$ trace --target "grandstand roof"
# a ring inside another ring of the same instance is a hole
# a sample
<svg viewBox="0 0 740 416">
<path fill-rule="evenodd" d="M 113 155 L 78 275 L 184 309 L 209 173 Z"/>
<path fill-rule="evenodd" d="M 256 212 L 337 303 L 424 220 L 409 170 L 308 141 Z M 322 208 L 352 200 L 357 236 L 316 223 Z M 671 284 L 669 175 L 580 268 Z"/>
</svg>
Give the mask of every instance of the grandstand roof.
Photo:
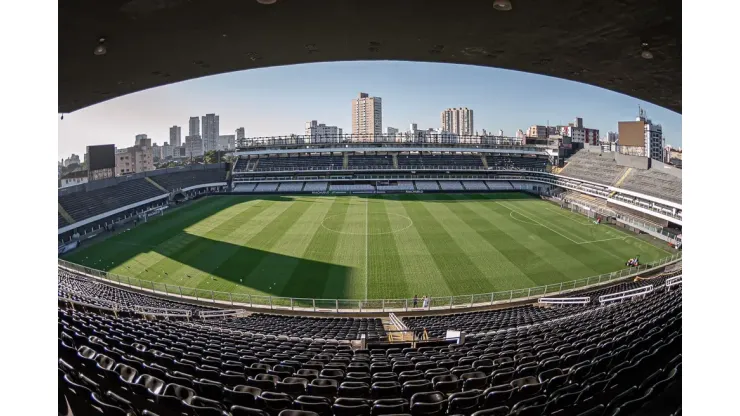
<svg viewBox="0 0 740 416">
<path fill-rule="evenodd" d="M 633 96 L 681 112 L 681 2 L 666 0 L 624 0 L 608 2 L 512 0 L 512 10 L 503 13 L 493 9 L 491 0 L 371 0 L 278 0 L 274 5 L 264 5 L 252 0 L 224 0 L 217 2 L 202 0 L 122 0 L 107 2 L 78 0 L 59 3 L 59 112 L 69 112 L 129 93 L 174 82 L 231 71 L 288 64 L 346 60 L 408 60 L 483 65 L 543 74 L 587 83 Z M 101 38 L 105 39 L 106 52 L 103 56 L 92 53 Z M 642 44 L 646 42 L 653 59 L 641 58 Z M 450 19 L 450 10 L 454 8 L 456 19 Z"/>
</svg>

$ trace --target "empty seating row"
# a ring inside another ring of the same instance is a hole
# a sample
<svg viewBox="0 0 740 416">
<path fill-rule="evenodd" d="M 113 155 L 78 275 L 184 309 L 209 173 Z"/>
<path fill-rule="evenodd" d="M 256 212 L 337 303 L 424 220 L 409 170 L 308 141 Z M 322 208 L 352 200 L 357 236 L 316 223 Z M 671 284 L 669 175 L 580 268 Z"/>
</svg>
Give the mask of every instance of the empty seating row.
<svg viewBox="0 0 740 416">
<path fill-rule="evenodd" d="M 281 182 L 278 188 L 279 193 L 280 192 L 298 192 L 302 191 L 304 184 L 304 182 Z"/>
<path fill-rule="evenodd" d="M 411 191 L 416 190 L 412 181 L 399 181 L 395 184 L 381 185 L 380 184 L 376 185 L 377 190 L 394 191 Z"/>
<path fill-rule="evenodd" d="M 304 191 L 313 192 L 322 192 L 326 191 L 328 186 L 328 182 L 306 182 L 306 183 L 303 189 Z"/>
<path fill-rule="evenodd" d="M 469 337 L 464 344 L 414 348 L 352 349 L 351 345 L 283 336 L 273 337 L 225 330 L 206 324 L 108 317 L 72 310 L 59 310 L 59 396 L 67 399 L 74 414 L 100 413 L 122 415 L 128 411 L 161 415 L 276 415 L 287 410 L 315 412 L 296 414 L 325 416 L 403 414 L 415 416 L 446 415 L 530 415 L 631 414 L 667 390 L 681 384 L 681 291 L 662 291 L 645 299 L 596 309 L 591 313 L 487 335 Z M 60 411 L 67 404 L 60 398 Z"/>
<path fill-rule="evenodd" d="M 214 183 L 226 182 L 226 172 L 222 169 L 207 169 L 205 170 L 191 170 L 180 172 L 171 173 L 151 177 L 151 179 L 169 191 L 188 188 L 193 186 Z"/>
<path fill-rule="evenodd" d="M 338 184 L 330 183 L 329 186 L 329 190 L 332 191 L 375 191 L 375 187 L 370 184 Z"/>
<path fill-rule="evenodd" d="M 527 157 L 514 157 L 503 155 L 488 155 L 486 158 L 489 169 L 498 170 L 517 170 L 538 171 L 542 172 L 546 171 L 547 163 L 547 159 Z"/>
<path fill-rule="evenodd" d="M 348 155 L 348 166 L 351 168 L 370 168 L 374 167 L 387 168 L 393 166 L 393 161 L 392 156 L 388 155 Z"/>
<path fill-rule="evenodd" d="M 632 169 L 621 183 L 619 187 L 624 189 L 633 191 L 675 202 L 682 202 L 682 180 L 672 175 L 661 172 L 655 169 L 645 170 Z"/>
<path fill-rule="evenodd" d="M 194 312 L 201 310 L 211 310 L 215 308 L 198 306 L 193 304 L 168 300 L 163 298 L 147 295 L 115 287 L 60 268 L 58 268 L 58 296 L 64 298 L 83 303 L 96 306 L 109 307 L 114 304 L 121 310 L 134 310 L 136 306 L 172 309 L 182 309 Z"/>
<path fill-rule="evenodd" d="M 334 170 L 343 168 L 344 157 L 340 156 L 294 156 L 286 157 L 271 157 L 259 158 L 252 166 L 257 165 L 251 169 L 254 171 L 282 171 L 317 170 Z"/>
<path fill-rule="evenodd" d="M 572 155 L 566 162 L 567 162 L 560 174 L 564 176 L 580 179 L 607 185 L 613 185 L 623 176 L 627 169 L 625 166 L 619 166 L 610 154 L 593 153 L 582 150 Z"/>
<path fill-rule="evenodd" d="M 84 191 L 58 196 L 58 202 L 64 209 L 75 221 L 79 221 L 155 197 L 165 194 L 161 190 L 144 179 L 136 179 L 121 182 L 116 185 L 90 191 Z"/>
<path fill-rule="evenodd" d="M 431 181 L 414 181 L 414 182 L 416 189 L 421 190 L 435 190 L 435 191 L 440 189 L 439 185 L 437 181 L 433 181 L 429 180 Z"/>
<path fill-rule="evenodd" d="M 483 181 L 462 181 L 462 184 L 465 189 L 465 190 L 480 191 L 485 191 L 489 189 Z"/>
<path fill-rule="evenodd" d="M 444 190 L 464 190 L 463 186 L 460 181 L 444 180 L 440 180 L 439 183 L 441 189 Z"/>
</svg>

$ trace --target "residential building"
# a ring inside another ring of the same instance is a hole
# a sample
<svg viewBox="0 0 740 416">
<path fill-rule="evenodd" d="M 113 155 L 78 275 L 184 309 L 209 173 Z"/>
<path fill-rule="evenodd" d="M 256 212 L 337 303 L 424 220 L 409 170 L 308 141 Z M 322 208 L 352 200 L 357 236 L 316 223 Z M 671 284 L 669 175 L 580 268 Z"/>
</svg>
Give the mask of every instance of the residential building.
<svg viewBox="0 0 740 416">
<path fill-rule="evenodd" d="M 202 126 L 202 138 L 204 151 L 216 150 L 218 149 L 219 131 L 219 115 L 213 114 L 207 114 L 201 118 Z"/>
<path fill-rule="evenodd" d="M 522 140 L 526 137 L 524 132 L 520 129 L 519 129 L 516 134 L 516 138 L 520 140 Z"/>
<path fill-rule="evenodd" d="M 359 135 L 367 135 L 366 137 L 355 140 L 364 141 L 372 141 L 374 136 L 382 134 L 382 99 L 379 97 L 371 97 L 366 93 L 360 93 L 358 98 L 352 100 L 352 134 Z"/>
<path fill-rule="evenodd" d="M 181 144 L 181 127 L 176 125 L 173 126 L 169 128 L 169 144 L 172 146 L 180 146 Z"/>
<path fill-rule="evenodd" d="M 64 188 L 85 183 L 89 182 L 88 181 L 88 174 L 87 170 L 80 169 L 66 174 L 60 177 L 60 188 Z"/>
<path fill-rule="evenodd" d="M 316 120 L 312 120 L 305 123 L 305 135 L 310 137 L 311 143 L 323 143 L 340 142 L 342 139 L 342 129 L 335 126 L 328 126 L 322 123 L 320 125 Z"/>
<path fill-rule="evenodd" d="M 399 131 L 399 129 L 392 127 L 387 127 L 386 130 L 386 134 L 390 136 L 395 136 Z"/>
<path fill-rule="evenodd" d="M 466 108 L 449 108 L 441 112 L 441 131 L 453 133 L 457 135 L 474 135 L 474 127 L 473 110 Z"/>
<path fill-rule="evenodd" d="M 189 121 L 189 125 L 188 136 L 199 136 L 200 134 L 200 118 L 196 116 L 197 117 L 190 117 Z"/>
<path fill-rule="evenodd" d="M 661 161 L 664 161 L 664 156 L 665 140 L 662 133 L 662 126 L 658 124 L 653 124 L 651 120 L 647 118 L 647 115 L 644 109 L 640 109 L 636 121 L 642 121 L 644 124 L 644 145 L 646 154 L 649 158 Z"/>
<path fill-rule="evenodd" d="M 531 125 L 528 129 L 525 136 L 540 139 L 546 139 L 548 136 L 548 128 L 543 125 Z"/>
<path fill-rule="evenodd" d="M 173 150 L 178 146 L 173 146 L 171 145 L 167 142 L 165 142 L 162 147 L 162 159 L 169 159 L 173 158 Z"/>
<path fill-rule="evenodd" d="M 619 139 L 619 134 L 615 132 L 608 132 L 607 135 L 607 142 L 612 143 L 617 143 Z"/>
<path fill-rule="evenodd" d="M 245 144 L 243 143 L 245 138 L 245 127 L 241 127 L 236 129 L 236 145 L 239 146 L 244 146 Z"/>
<path fill-rule="evenodd" d="M 181 147 L 185 149 L 184 157 L 196 157 L 203 156 L 205 152 L 204 146 L 204 142 L 200 135 L 195 135 L 193 136 L 186 136 L 185 142 L 184 146 Z"/>
<path fill-rule="evenodd" d="M 80 160 L 79 155 L 73 154 L 69 157 L 70 158 L 64 159 L 64 164 L 63 162 L 64 167 L 67 167 L 73 164 L 80 164 Z"/>
<path fill-rule="evenodd" d="M 599 129 L 592 129 L 583 127 L 583 122 L 582 118 L 576 118 L 574 123 L 570 123 L 566 126 L 556 126 L 559 135 L 571 137 L 573 143 L 587 143 L 593 145 L 599 144 L 600 140 Z"/>
<path fill-rule="evenodd" d="M 235 150 L 236 146 L 236 135 L 220 135 L 218 142 L 218 150 L 227 151 L 231 150 Z"/>
<path fill-rule="evenodd" d="M 151 146 L 152 148 L 152 156 L 154 161 L 158 161 L 162 159 L 163 159 L 163 147 L 158 145 L 155 143 Z"/>
<path fill-rule="evenodd" d="M 117 149 L 115 156 L 115 175 L 118 176 L 144 172 L 154 170 L 153 157 L 153 151 L 150 139 L 144 135 L 137 135 L 135 145 L 131 147 L 122 149 Z"/>
<path fill-rule="evenodd" d="M 504 135 L 504 131 L 501 129 L 499 129 L 497 133 L 498 138 L 499 137 L 503 137 Z"/>
</svg>

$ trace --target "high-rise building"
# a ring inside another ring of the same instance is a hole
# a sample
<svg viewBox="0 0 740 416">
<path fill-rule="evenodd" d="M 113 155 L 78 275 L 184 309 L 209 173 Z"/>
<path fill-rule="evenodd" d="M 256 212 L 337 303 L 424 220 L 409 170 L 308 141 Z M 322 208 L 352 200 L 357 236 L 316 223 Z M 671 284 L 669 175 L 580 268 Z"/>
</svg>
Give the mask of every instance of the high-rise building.
<svg viewBox="0 0 740 416">
<path fill-rule="evenodd" d="M 235 150 L 236 146 L 236 135 L 220 135 L 218 142 L 218 150 L 227 151 L 231 150 Z"/>
<path fill-rule="evenodd" d="M 236 145 L 239 146 L 243 145 L 242 142 L 244 141 L 245 137 L 245 127 L 241 127 L 236 129 Z"/>
<path fill-rule="evenodd" d="M 200 135 L 194 135 L 192 136 L 186 136 L 185 143 L 183 147 L 185 148 L 185 157 L 194 157 L 203 156 L 205 152 L 204 147 L 204 142 Z"/>
<path fill-rule="evenodd" d="M 367 137 L 356 139 L 360 141 L 372 141 L 374 135 L 382 135 L 382 99 L 379 97 L 371 97 L 366 93 L 360 93 L 358 98 L 352 100 L 352 134 L 367 135 Z"/>
<path fill-rule="evenodd" d="M 169 128 L 169 144 L 172 146 L 180 146 L 181 144 L 181 127 L 176 125 L 173 126 Z"/>
<path fill-rule="evenodd" d="M 203 147 L 205 152 L 212 150 L 217 150 L 218 146 L 219 130 L 219 115 L 213 114 L 207 114 L 202 117 L 202 133 Z"/>
<path fill-rule="evenodd" d="M 197 117 L 190 117 L 189 121 L 189 125 L 188 136 L 198 136 L 201 134 L 200 131 L 200 118 L 196 116 Z"/>
<path fill-rule="evenodd" d="M 328 126 L 322 123 L 320 125 L 316 120 L 312 120 L 305 123 L 305 135 L 310 137 L 311 143 L 329 143 L 333 142 L 336 143 L 341 141 L 343 132 L 342 129 L 335 126 Z"/>
<path fill-rule="evenodd" d="M 165 142 L 162 147 L 162 159 L 171 159 L 173 156 L 173 148 L 178 146 L 173 146 L 168 143 L 169 142 Z"/>
<path fill-rule="evenodd" d="M 646 156 L 652 159 L 663 161 L 664 157 L 665 140 L 662 133 L 662 126 L 658 124 L 653 124 L 651 120 L 647 118 L 647 115 L 644 109 L 640 108 L 638 118 L 637 116 L 636 121 L 642 121 L 644 124 L 644 144 Z"/>
<path fill-rule="evenodd" d="M 144 172 L 154 170 L 153 157 L 153 150 L 150 137 L 149 139 L 146 134 L 136 135 L 135 145 L 131 147 L 123 149 L 118 149 L 115 154 L 115 175 L 118 176 Z"/>
<path fill-rule="evenodd" d="M 474 129 L 473 110 L 466 108 L 449 108 L 441 112 L 441 131 L 453 133 L 460 135 L 473 135 L 475 130 Z"/>
</svg>

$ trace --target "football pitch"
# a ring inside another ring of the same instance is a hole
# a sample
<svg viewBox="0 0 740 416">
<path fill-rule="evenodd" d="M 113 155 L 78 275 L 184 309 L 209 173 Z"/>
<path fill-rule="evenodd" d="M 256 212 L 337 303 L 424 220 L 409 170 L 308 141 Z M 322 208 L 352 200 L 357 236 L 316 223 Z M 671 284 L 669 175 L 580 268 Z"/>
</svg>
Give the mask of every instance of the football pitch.
<svg viewBox="0 0 740 416">
<path fill-rule="evenodd" d="M 646 263 L 672 255 L 667 246 L 656 245 L 608 225 L 596 225 L 586 217 L 561 209 L 557 205 L 520 193 L 496 193 L 492 194 L 398 194 L 363 196 L 217 196 L 202 199 L 99 242 L 91 242 L 66 256 L 65 260 L 122 275 L 177 286 L 258 295 L 330 299 L 397 299 L 418 296 L 448 296 L 520 289 L 568 281 L 623 269 L 627 259 L 639 254 L 641 262 Z"/>
</svg>

